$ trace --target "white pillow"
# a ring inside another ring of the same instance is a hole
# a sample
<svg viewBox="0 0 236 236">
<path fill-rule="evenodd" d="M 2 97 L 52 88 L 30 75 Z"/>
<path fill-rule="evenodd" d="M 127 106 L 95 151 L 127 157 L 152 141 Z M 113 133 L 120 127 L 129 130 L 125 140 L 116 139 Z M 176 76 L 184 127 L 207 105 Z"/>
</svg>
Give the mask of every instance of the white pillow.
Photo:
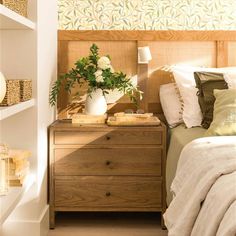
<svg viewBox="0 0 236 236">
<path fill-rule="evenodd" d="M 170 84 L 165 84 L 160 86 L 160 100 L 164 114 L 168 123 L 170 127 L 174 127 L 181 123 L 183 123 L 181 105 L 179 95 L 176 90 L 177 89 L 175 84 L 173 83 L 168 83 Z"/>
<path fill-rule="evenodd" d="M 229 70 L 225 73 L 224 74 L 224 78 L 228 85 L 229 89 L 236 89 L 236 67 L 233 71 L 229 71 Z"/>
<path fill-rule="evenodd" d="M 228 73 L 233 75 L 233 71 L 236 72 L 236 67 L 220 68 L 211 68 L 195 67 L 183 65 L 177 65 L 171 67 L 174 75 L 175 81 L 179 89 L 181 97 L 182 97 L 183 104 L 183 120 L 188 129 L 189 128 L 197 126 L 201 126 L 202 119 L 202 115 L 198 100 L 197 94 L 198 90 L 196 87 L 196 85 L 194 77 L 194 72 L 199 71 L 217 72 L 226 74 Z"/>
<path fill-rule="evenodd" d="M 204 69 L 203 68 L 187 66 L 173 66 L 172 69 L 175 81 L 179 89 L 180 94 L 182 98 L 183 114 L 183 120 L 188 129 L 189 128 L 196 126 L 200 126 L 202 121 L 202 115 L 200 107 L 198 102 L 197 93 L 196 82 L 195 84 L 194 73 L 196 71 L 204 71 Z"/>
</svg>

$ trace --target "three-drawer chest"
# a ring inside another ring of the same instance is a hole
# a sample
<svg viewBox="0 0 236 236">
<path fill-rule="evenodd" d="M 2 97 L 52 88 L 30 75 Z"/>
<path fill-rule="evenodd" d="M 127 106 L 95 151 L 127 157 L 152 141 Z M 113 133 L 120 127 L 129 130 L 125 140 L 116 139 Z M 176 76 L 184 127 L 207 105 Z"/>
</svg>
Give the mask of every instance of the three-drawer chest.
<svg viewBox="0 0 236 236">
<path fill-rule="evenodd" d="M 106 125 L 86 125 L 82 126 L 73 124 L 69 121 L 55 121 L 49 128 L 49 193 L 50 215 L 50 227 L 54 229 L 55 223 L 55 212 L 64 211 L 118 211 L 123 212 L 127 211 L 142 212 L 164 212 L 166 208 L 165 199 L 165 173 L 166 151 L 166 128 L 164 124 L 153 127 L 110 127 Z"/>
</svg>

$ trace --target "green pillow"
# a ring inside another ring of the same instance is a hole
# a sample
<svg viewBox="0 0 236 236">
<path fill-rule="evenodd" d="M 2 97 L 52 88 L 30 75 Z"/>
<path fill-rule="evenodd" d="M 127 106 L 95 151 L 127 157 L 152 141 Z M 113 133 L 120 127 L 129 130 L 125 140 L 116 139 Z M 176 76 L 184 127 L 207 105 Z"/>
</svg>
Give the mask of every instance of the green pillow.
<svg viewBox="0 0 236 236">
<path fill-rule="evenodd" d="M 198 101 L 203 115 L 203 119 L 201 124 L 205 129 L 209 128 L 213 118 L 213 110 L 215 99 L 213 92 L 214 89 L 226 89 L 228 88 L 227 84 L 224 79 L 224 77 L 222 73 L 205 72 L 194 72 L 194 76 L 196 84 L 196 86 L 198 89 Z"/>
<path fill-rule="evenodd" d="M 229 89 L 227 90 L 214 90 L 214 94 L 216 99 L 214 106 L 214 109 L 213 120 L 209 128 L 206 132 L 206 136 L 230 135 L 236 135 L 236 89 Z"/>
</svg>

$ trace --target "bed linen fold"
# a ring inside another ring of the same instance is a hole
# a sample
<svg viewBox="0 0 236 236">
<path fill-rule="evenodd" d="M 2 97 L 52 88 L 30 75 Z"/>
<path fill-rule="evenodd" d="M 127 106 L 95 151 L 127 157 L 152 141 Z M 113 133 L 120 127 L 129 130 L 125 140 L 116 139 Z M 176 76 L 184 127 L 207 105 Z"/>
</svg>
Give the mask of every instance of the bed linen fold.
<svg viewBox="0 0 236 236">
<path fill-rule="evenodd" d="M 175 197 L 164 215 L 165 223 L 168 229 L 169 236 L 188 236 L 192 235 L 211 236 L 216 235 L 218 228 L 222 230 L 225 228 L 223 220 L 228 210 L 236 199 L 236 142 L 236 136 L 231 136 L 229 137 L 210 137 L 197 139 L 186 145 L 181 154 L 177 169 L 176 176 L 172 184 L 171 189 Z M 219 203 L 222 207 L 218 207 L 217 215 L 211 208 L 219 206 Z M 205 227 L 210 229 L 199 234 L 199 230 L 204 230 Z M 211 226 L 208 227 L 208 223 L 209 216 L 211 219 Z M 225 193 L 227 193 L 227 199 L 220 195 Z M 224 181 L 228 181 L 231 185 L 222 184 Z M 207 220 L 202 215 L 208 217 Z M 234 228 L 234 223 L 230 228 Z M 222 204 L 221 203 L 221 199 L 223 199 Z"/>
<path fill-rule="evenodd" d="M 221 222 L 218 230 L 216 236 L 235 236 L 236 234 L 236 226 L 235 222 L 236 216 L 236 201 L 234 201 L 234 202 L 228 209 L 223 218 Z"/>
</svg>

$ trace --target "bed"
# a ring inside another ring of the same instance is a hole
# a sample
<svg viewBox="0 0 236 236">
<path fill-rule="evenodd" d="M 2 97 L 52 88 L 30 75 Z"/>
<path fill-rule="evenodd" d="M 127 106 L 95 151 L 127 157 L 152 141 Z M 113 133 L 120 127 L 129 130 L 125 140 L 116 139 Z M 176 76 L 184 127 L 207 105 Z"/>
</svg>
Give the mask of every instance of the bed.
<svg viewBox="0 0 236 236">
<path fill-rule="evenodd" d="M 169 146 L 167 154 L 166 171 L 166 183 L 167 201 L 167 205 L 169 205 L 172 199 L 172 194 L 170 191 L 170 187 L 173 180 L 174 179 L 177 167 L 178 159 L 179 161 L 180 154 L 185 145 L 195 139 L 198 138 L 202 137 L 205 131 L 205 129 L 198 127 L 187 129 L 183 124 L 169 130 Z"/>
<path fill-rule="evenodd" d="M 181 152 L 175 177 L 170 188 L 174 194 L 174 198 L 168 208 L 164 216 L 169 236 L 196 236 L 200 235 L 209 236 L 234 236 L 236 232 L 236 143 L 236 136 L 218 136 L 214 137 L 209 137 L 197 138 L 186 145 Z"/>
<path fill-rule="evenodd" d="M 169 236 L 197 236 L 201 235 L 208 236 L 236 236 L 236 200 L 236 68 L 196 68 L 184 66 L 178 68 L 174 66 L 173 72 L 176 84 L 163 85 L 160 89 L 160 98 L 167 123 L 171 126 L 179 125 L 178 127 L 170 129 L 170 143 L 167 157 L 166 172 L 167 203 L 168 207 L 164 215 L 165 224 L 167 227 Z"/>
</svg>

